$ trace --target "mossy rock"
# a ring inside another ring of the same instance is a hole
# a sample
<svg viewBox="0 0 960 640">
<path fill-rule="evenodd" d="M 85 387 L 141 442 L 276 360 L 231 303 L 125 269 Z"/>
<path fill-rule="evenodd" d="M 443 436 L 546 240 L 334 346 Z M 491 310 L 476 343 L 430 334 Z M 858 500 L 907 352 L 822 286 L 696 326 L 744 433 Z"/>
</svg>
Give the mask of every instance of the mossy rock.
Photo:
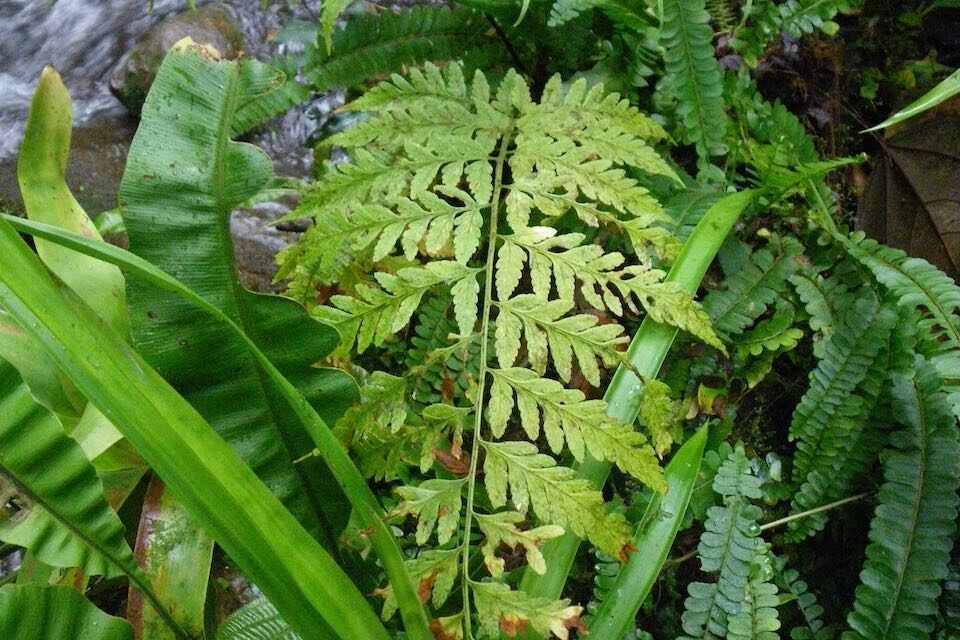
<svg viewBox="0 0 960 640">
<path fill-rule="evenodd" d="M 122 66 L 118 68 L 111 78 L 110 89 L 132 114 L 139 116 L 145 97 L 167 51 L 178 41 L 185 37 L 191 37 L 195 42 L 209 45 L 218 50 L 223 58 L 236 58 L 242 50 L 242 37 L 235 22 L 223 8 L 216 5 L 206 5 L 196 10 L 176 15 L 157 24 L 138 39 Z"/>
</svg>

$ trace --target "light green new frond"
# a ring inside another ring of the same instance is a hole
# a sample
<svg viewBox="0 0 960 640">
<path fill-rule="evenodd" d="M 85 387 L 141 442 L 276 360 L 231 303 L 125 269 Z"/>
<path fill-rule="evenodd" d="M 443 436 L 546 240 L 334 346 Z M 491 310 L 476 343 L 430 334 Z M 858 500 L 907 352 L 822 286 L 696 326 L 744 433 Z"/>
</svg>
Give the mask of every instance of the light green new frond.
<svg viewBox="0 0 960 640">
<path fill-rule="evenodd" d="M 332 44 L 332 34 L 338 18 L 349 6 L 353 0 L 324 0 L 321 7 L 320 24 L 320 32 L 324 40 L 325 45 L 328 52 L 330 51 Z"/>
<path fill-rule="evenodd" d="M 532 441 L 539 437 L 541 422 L 549 445 L 554 453 L 560 453 L 565 442 L 575 459 L 582 462 L 586 448 L 594 458 L 607 460 L 617 465 L 620 469 L 659 491 L 664 489 L 662 473 L 654 454 L 645 437 L 628 426 L 621 425 L 606 415 L 606 404 L 598 400 L 586 400 L 582 392 L 564 387 L 558 381 L 542 378 L 529 369 L 511 368 L 507 369 L 489 369 L 493 379 L 488 419 L 491 429 L 496 437 L 501 437 L 513 410 L 515 397 L 522 427 Z"/>
<path fill-rule="evenodd" d="M 462 502 L 462 491 L 466 483 L 466 479 L 431 479 L 423 482 L 418 486 L 400 486 L 395 491 L 403 500 L 390 515 L 399 517 L 411 514 L 418 518 L 416 541 L 418 545 L 425 545 L 436 526 L 438 543 L 442 545 L 449 541 L 459 525 Z"/>
<path fill-rule="evenodd" d="M 580 537 L 586 536 L 597 548 L 614 557 L 625 558 L 631 544 L 631 531 L 622 515 L 605 511 L 603 496 L 585 480 L 577 479 L 573 470 L 556 464 L 552 457 L 539 453 L 536 446 L 528 442 L 482 442 L 486 457 L 484 464 L 486 490 L 492 505 L 496 508 L 506 505 L 508 497 L 519 512 L 525 513 L 531 508 L 540 521 L 568 528 Z"/>
<path fill-rule="evenodd" d="M 563 528 L 555 525 L 546 525 L 522 531 L 517 525 L 525 521 L 525 516 L 515 511 L 506 511 L 489 515 L 475 514 L 476 522 L 486 538 L 481 549 L 487 569 L 494 578 L 499 578 L 503 573 L 506 562 L 496 554 L 501 545 L 512 549 L 523 548 L 528 566 L 538 574 L 544 574 L 546 570 L 545 561 L 539 547 L 547 540 L 561 536 L 564 532 Z"/>
<path fill-rule="evenodd" d="M 441 607 L 449 596 L 459 573 L 459 550 L 455 548 L 447 550 L 430 550 L 421 552 L 417 557 L 405 562 L 407 570 L 412 580 L 418 587 L 418 593 L 425 598 L 430 597 L 434 607 Z M 382 620 L 389 620 L 397 610 L 397 603 L 391 585 L 375 591 L 375 595 L 379 595 L 385 598 L 384 604 L 381 616 Z"/>
<path fill-rule="evenodd" d="M 599 324 L 597 316 L 582 314 L 564 317 L 572 310 L 573 304 L 566 300 L 553 300 L 545 302 L 534 294 L 523 294 L 497 304 L 499 311 L 496 327 L 496 353 L 501 367 L 513 367 L 518 355 L 522 336 L 527 348 L 527 357 L 531 367 L 541 375 L 546 371 L 548 351 L 558 374 L 564 382 L 569 382 L 572 374 L 572 363 L 575 354 L 581 372 L 588 382 L 597 387 L 600 383 L 600 371 L 595 359 L 599 358 L 606 367 L 616 366 L 621 358 L 620 346 L 628 342 L 621 326 L 613 323 Z"/>
<path fill-rule="evenodd" d="M 759 356 L 765 351 L 788 351 L 794 348 L 803 337 L 803 331 L 793 325 L 795 316 L 794 307 L 784 301 L 777 309 L 771 317 L 759 323 L 752 329 L 739 338 L 736 344 L 737 352 L 740 357 L 753 356 Z"/>
<path fill-rule="evenodd" d="M 568 599 L 556 600 L 531 596 L 522 591 L 515 591 L 505 584 L 490 582 L 470 582 L 471 589 L 477 611 L 481 635 L 491 638 L 500 638 L 502 633 L 510 637 L 518 635 L 522 630 L 529 628 L 542 637 L 546 637 L 552 634 L 561 640 L 567 640 L 570 628 L 580 628 L 579 618 L 583 607 L 571 605 Z"/>
<path fill-rule="evenodd" d="M 374 275 L 380 287 L 362 283 L 356 287 L 357 297 L 337 295 L 330 299 L 332 306 L 317 307 L 314 313 L 320 320 L 334 326 L 340 332 L 343 348 L 349 348 L 356 342 L 357 351 L 361 353 L 372 344 L 379 346 L 391 335 L 406 326 L 425 293 L 436 286 L 452 285 L 455 310 L 461 328 L 468 324 L 469 328 L 464 333 L 470 333 L 477 314 L 476 304 L 479 287 L 476 281 L 477 270 L 466 267 L 454 261 L 433 261 L 422 267 L 409 267 L 401 269 L 395 274 L 379 272 Z"/>
</svg>

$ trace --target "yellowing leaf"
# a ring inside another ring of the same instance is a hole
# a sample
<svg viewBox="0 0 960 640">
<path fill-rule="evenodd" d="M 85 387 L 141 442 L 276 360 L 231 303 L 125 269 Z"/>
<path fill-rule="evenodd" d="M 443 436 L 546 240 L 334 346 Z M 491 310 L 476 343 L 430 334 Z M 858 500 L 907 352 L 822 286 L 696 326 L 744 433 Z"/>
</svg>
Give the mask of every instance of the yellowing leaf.
<svg viewBox="0 0 960 640">
<path fill-rule="evenodd" d="M 500 577 L 504 569 L 504 560 L 495 554 L 502 544 L 512 548 L 520 546 L 524 548 L 528 565 L 535 573 L 542 574 L 546 573 L 546 563 L 538 547 L 545 541 L 563 535 L 563 528 L 555 525 L 547 525 L 527 530 L 521 530 L 516 525 L 523 522 L 526 518 L 521 514 L 513 510 L 489 515 L 476 514 L 475 517 L 480 528 L 486 537 L 481 549 L 486 566 L 494 578 Z"/>
<path fill-rule="evenodd" d="M 424 481 L 418 486 L 400 486 L 395 491 L 403 500 L 391 515 L 398 516 L 412 514 L 418 517 L 416 536 L 417 544 L 422 545 L 426 543 L 436 525 L 438 542 L 441 546 L 449 541 L 459 524 L 462 501 L 462 490 L 466 481 L 462 479 L 449 480 L 433 479 Z"/>
<path fill-rule="evenodd" d="M 522 634 L 528 627 L 541 636 L 552 634 L 561 640 L 568 640 L 570 627 L 584 630 L 579 620 L 583 609 L 579 606 L 571 605 L 568 599 L 556 600 L 531 596 L 521 591 L 513 591 L 507 585 L 491 582 L 471 582 L 471 588 L 479 619 L 481 633 L 486 637 L 497 638 L 502 633 L 508 637 L 516 637 Z"/>
</svg>

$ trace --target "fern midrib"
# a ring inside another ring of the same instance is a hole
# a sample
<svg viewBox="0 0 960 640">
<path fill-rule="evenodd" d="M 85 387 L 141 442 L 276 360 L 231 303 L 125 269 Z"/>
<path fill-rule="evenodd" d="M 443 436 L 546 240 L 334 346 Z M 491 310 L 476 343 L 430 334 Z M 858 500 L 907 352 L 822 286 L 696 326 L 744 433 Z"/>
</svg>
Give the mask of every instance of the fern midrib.
<svg viewBox="0 0 960 640">
<path fill-rule="evenodd" d="M 484 299 L 481 315 L 480 346 L 473 440 L 471 447 L 470 469 L 467 478 L 467 496 L 463 536 L 460 542 L 462 546 L 461 567 L 462 599 L 465 640 L 472 640 L 472 618 L 470 610 L 470 587 L 469 572 L 470 550 L 470 536 L 472 525 L 483 417 L 484 397 L 488 367 L 487 363 L 490 325 L 490 316 L 493 305 L 494 268 L 496 256 L 496 243 L 498 236 L 498 225 L 503 186 L 503 174 L 508 152 L 516 126 L 516 119 L 511 119 L 508 127 L 502 137 L 494 171 L 493 194 L 491 201 L 487 253 L 485 263 Z"/>
</svg>

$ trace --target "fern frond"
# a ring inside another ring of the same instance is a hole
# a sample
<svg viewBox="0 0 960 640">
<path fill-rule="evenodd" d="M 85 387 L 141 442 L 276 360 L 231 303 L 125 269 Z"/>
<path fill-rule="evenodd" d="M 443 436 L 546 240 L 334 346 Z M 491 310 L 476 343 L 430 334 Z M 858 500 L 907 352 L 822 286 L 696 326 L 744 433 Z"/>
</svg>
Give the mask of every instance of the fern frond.
<svg viewBox="0 0 960 640">
<path fill-rule="evenodd" d="M 771 581 L 773 573 L 768 550 L 755 552 L 749 571 L 749 579 L 744 587 L 744 599 L 740 609 L 728 617 L 726 639 L 731 640 L 779 640 L 778 630 L 781 626 L 777 609 L 780 603 L 777 586 Z"/>
<path fill-rule="evenodd" d="M 933 616 L 956 530 L 957 506 L 957 489 L 960 484 L 960 446 L 955 419 L 940 388 L 941 380 L 928 364 L 919 359 L 914 379 L 897 378 L 892 392 L 899 408 L 897 419 L 907 428 L 890 439 L 892 447 L 884 457 L 884 483 L 878 494 L 878 505 L 870 529 L 865 563 L 848 622 L 855 632 L 849 636 L 878 640 L 889 639 L 906 640 L 927 638 L 933 627 Z"/>
<path fill-rule="evenodd" d="M 614 367 L 622 360 L 621 347 L 629 341 L 620 325 L 612 323 L 600 324 L 596 316 L 585 314 L 568 316 L 574 303 L 563 299 L 546 301 L 533 294 L 522 294 L 497 304 L 499 312 L 496 327 L 496 352 L 501 367 L 513 367 L 520 351 L 522 336 L 527 348 L 527 356 L 530 366 L 541 375 L 546 371 L 548 351 L 559 377 L 565 382 L 569 382 L 572 374 L 572 362 L 575 354 L 581 372 L 588 382 L 597 387 L 600 383 L 600 370 L 596 363 L 598 357 L 606 367 Z"/>
<path fill-rule="evenodd" d="M 711 291 L 703 300 L 703 307 L 711 319 L 713 325 L 723 339 L 728 340 L 740 334 L 767 310 L 768 306 L 779 298 L 787 288 L 787 280 L 800 268 L 799 257 L 804 251 L 799 242 L 792 238 L 785 238 L 777 243 L 772 243 L 768 248 L 760 249 L 752 253 L 748 262 L 743 264 L 740 269 L 726 279 L 724 288 Z"/>
<path fill-rule="evenodd" d="M 320 23 L 320 33 L 323 39 L 328 53 L 331 49 L 332 45 L 332 34 L 337 21 L 341 14 L 352 4 L 353 0 L 325 0 L 322 4 L 321 8 Z"/>
<path fill-rule="evenodd" d="M 602 6 L 607 0 L 556 0 L 551 8 L 548 24 L 551 27 L 557 27 L 577 18 L 581 14 Z"/>
<path fill-rule="evenodd" d="M 458 391 L 463 394 L 476 376 L 475 360 L 479 346 L 478 341 L 469 336 L 451 343 L 450 336 L 459 332 L 456 323 L 450 315 L 453 304 L 449 295 L 439 295 L 427 299 L 417 311 L 415 327 L 408 340 L 404 363 L 408 370 L 407 379 L 411 381 L 411 398 L 423 403 L 434 403 L 443 400 L 449 401 L 454 393 Z"/>
<path fill-rule="evenodd" d="M 233 612 L 217 630 L 216 640 L 300 640 L 300 636 L 296 634 L 282 618 L 273 605 L 265 598 L 261 597 Z"/>
<path fill-rule="evenodd" d="M 793 349 L 803 337 L 803 331 L 794 326 L 795 313 L 793 306 L 788 303 L 780 303 L 771 317 L 759 323 L 751 330 L 743 335 L 737 342 L 737 352 L 741 357 L 752 356 L 759 356 L 765 351 L 775 351 L 784 352 Z"/>
<path fill-rule="evenodd" d="M 450 595 L 459 573 L 458 554 L 457 549 L 423 551 L 415 558 L 405 562 L 409 576 L 418 586 L 418 594 L 426 601 L 429 597 L 434 607 L 441 607 Z M 397 602 L 392 588 L 389 584 L 386 588 L 375 590 L 375 594 L 385 598 L 381 616 L 384 621 L 391 619 L 397 609 Z"/>
<path fill-rule="evenodd" d="M 756 522 L 762 511 L 749 502 L 762 496 L 759 479 L 752 475 L 749 462 L 742 447 L 738 446 L 727 460 L 721 465 L 713 482 L 714 491 L 723 496 L 724 506 L 710 507 L 698 548 L 702 571 L 719 573 L 717 583 L 692 582 L 688 587 L 689 595 L 684 604 L 685 610 L 682 616 L 683 639 L 711 639 L 728 637 L 730 617 L 740 610 L 747 597 L 747 586 L 750 582 L 751 564 L 767 551 L 758 536 L 759 528 Z M 760 591 L 765 602 L 768 588 L 764 586 Z"/>
<path fill-rule="evenodd" d="M 467 480 L 463 479 L 446 480 L 442 479 L 425 480 L 417 486 L 402 486 L 395 489 L 396 493 L 402 500 L 395 510 L 390 513 L 389 517 L 401 517 L 412 514 L 417 518 L 416 543 L 421 546 L 425 544 L 436 526 L 438 542 L 442 546 L 450 540 L 459 525 L 462 502 L 462 492 Z"/>
<path fill-rule="evenodd" d="M 596 245 L 580 245 L 584 235 L 577 233 L 557 235 L 554 229 L 547 227 L 532 227 L 510 235 L 500 236 L 504 242 L 498 254 L 497 294 L 500 300 L 509 299 L 519 282 L 519 275 L 525 262 L 529 263 L 533 292 L 544 299 L 548 297 L 552 281 L 561 300 L 573 301 L 576 281 L 580 281 L 579 291 L 593 308 L 608 310 L 618 316 L 624 312 L 624 303 L 634 314 L 639 311 L 635 301 L 655 320 L 684 329 L 707 343 L 722 349 L 722 345 L 716 337 L 702 308 L 674 284 L 662 282 L 663 272 L 638 264 L 620 268 L 625 259 L 620 253 L 606 253 Z"/>
<path fill-rule="evenodd" d="M 913 318 L 902 315 L 898 318 L 889 305 L 884 304 L 888 317 L 891 313 L 900 323 L 888 330 L 884 327 L 889 319 L 883 320 L 876 333 L 871 329 L 866 329 L 880 345 L 861 381 L 850 396 L 843 398 L 821 440 L 820 451 L 830 453 L 814 457 L 812 468 L 794 495 L 791 513 L 799 513 L 851 494 L 857 479 L 867 472 L 887 440 L 884 430 L 894 409 L 886 404 L 888 377 L 895 372 L 907 373 L 913 362 L 913 341 L 903 334 L 909 331 Z M 822 529 L 827 520 L 827 514 L 819 513 L 789 523 L 785 540 L 796 542 Z M 828 342 L 826 352 L 833 350 Z"/>
<path fill-rule="evenodd" d="M 406 398 L 407 388 L 405 379 L 375 370 L 360 390 L 360 403 L 352 407 L 337 421 L 336 428 L 342 441 L 349 442 L 366 439 L 370 433 L 383 432 L 394 433 L 402 427 L 407 417 L 408 409 Z"/>
<path fill-rule="evenodd" d="M 679 424 L 681 417 L 677 402 L 671 398 L 671 388 L 666 384 L 656 379 L 644 378 L 639 415 L 640 421 L 648 432 L 656 452 L 661 457 L 669 451 L 673 441 L 672 428 Z"/>
<path fill-rule="evenodd" d="M 536 446 L 528 442 L 482 442 L 486 457 L 484 465 L 486 491 L 493 507 L 498 508 L 507 504 L 508 495 L 516 510 L 524 515 L 531 507 L 541 521 L 571 529 L 577 536 L 587 536 L 595 546 L 614 557 L 625 558 L 630 547 L 631 531 L 622 515 L 605 511 L 602 495 L 586 481 L 576 478 L 573 470 L 557 465 L 553 458 L 538 452 Z"/>
<path fill-rule="evenodd" d="M 791 637 L 795 640 L 827 640 L 832 637 L 829 630 L 825 628 L 822 618 L 825 609 L 817 602 L 816 595 L 810 591 L 806 582 L 801 579 L 798 570 L 785 568 L 786 562 L 781 558 L 777 558 L 774 564 L 777 572 L 778 581 L 786 592 L 792 595 L 803 620 L 804 626 L 796 626 L 791 629 Z"/>
<path fill-rule="evenodd" d="M 523 547 L 528 568 L 540 574 L 546 573 L 546 563 L 539 549 L 543 542 L 563 535 L 564 529 L 555 525 L 546 525 L 530 529 L 522 530 L 516 525 L 523 523 L 525 519 L 524 515 L 514 510 L 491 514 L 476 514 L 477 524 L 486 538 L 481 548 L 485 564 L 492 577 L 497 578 L 503 574 L 505 563 L 497 554 L 498 549 L 503 546 L 513 549 Z"/>
<path fill-rule="evenodd" d="M 790 426 L 789 437 L 797 442 L 797 449 L 794 459 L 793 477 L 800 482 L 814 469 L 829 469 L 844 448 L 844 440 L 849 434 L 834 433 L 848 422 L 844 419 L 859 410 L 862 402 L 854 393 L 870 370 L 871 365 L 887 342 L 896 319 L 896 313 L 880 304 L 873 293 L 860 297 L 845 313 L 844 322 L 826 345 L 824 358 L 810 375 L 811 385 L 796 408 Z"/>
<path fill-rule="evenodd" d="M 922 259 L 909 257 L 902 251 L 884 246 L 861 235 L 849 239 L 843 238 L 842 242 L 853 257 L 873 272 L 878 281 L 888 288 L 898 301 L 900 306 L 914 310 L 921 315 L 916 324 L 919 341 L 918 350 L 925 356 L 932 357 L 940 353 L 960 350 L 960 288 L 945 274 Z"/>
<path fill-rule="evenodd" d="M 430 61 L 469 59 L 484 66 L 497 60 L 500 56 L 501 47 L 488 35 L 489 26 L 482 14 L 461 8 L 417 6 L 403 11 L 384 11 L 376 13 L 361 13 L 351 16 L 342 29 L 333 30 L 330 46 L 318 46 L 310 54 L 303 73 L 306 79 L 317 91 L 325 91 L 338 86 L 352 86 L 361 80 L 399 71 L 404 66 Z M 324 4 L 324 9 L 332 14 L 338 7 Z"/>
<path fill-rule="evenodd" d="M 518 635 L 522 630 L 528 628 L 541 636 L 547 636 L 551 633 L 561 640 L 567 640 L 570 628 L 580 628 L 579 617 L 582 612 L 582 607 L 573 605 L 566 599 L 554 601 L 549 599 L 531 596 L 522 591 L 515 591 L 506 585 L 492 582 L 471 582 L 471 589 L 477 609 L 481 633 L 490 638 L 498 638 L 502 633 L 509 637 Z"/>
<path fill-rule="evenodd" d="M 488 419 L 494 437 L 502 437 L 516 402 L 520 416 L 521 426 L 532 441 L 539 437 L 541 424 L 548 443 L 555 453 L 559 453 L 565 443 L 576 460 L 583 461 L 585 449 L 595 458 L 608 460 L 654 489 L 662 491 L 665 487 L 661 470 L 645 437 L 628 426 L 621 425 L 606 415 L 606 404 L 599 400 L 587 400 L 579 390 L 565 388 L 556 381 L 542 378 L 528 368 L 490 369 L 493 379 Z"/>
<path fill-rule="evenodd" d="M 372 344 L 379 346 L 391 335 L 406 326 L 426 292 L 441 285 L 450 285 L 461 333 L 470 333 L 476 320 L 479 285 L 476 278 L 478 270 L 466 267 L 454 261 L 433 261 L 422 267 L 408 267 L 398 270 L 397 274 L 375 273 L 378 286 L 370 284 L 359 284 L 356 289 L 357 297 L 337 295 L 330 298 L 331 306 L 318 307 L 314 312 L 317 318 L 335 327 L 341 335 L 343 347 L 349 349 L 356 342 L 357 351 L 361 353 Z"/>
<path fill-rule="evenodd" d="M 723 142 L 727 126 L 727 118 L 724 107 L 720 68 L 716 60 L 712 43 L 713 32 L 709 25 L 710 15 L 706 10 L 704 0 L 663 0 L 660 40 L 664 48 L 665 75 L 661 83 L 667 83 L 669 89 L 677 98 L 677 113 L 683 126 L 680 137 L 683 142 L 694 145 L 702 163 L 708 163 L 711 156 L 722 155 L 726 152 Z"/>
</svg>

